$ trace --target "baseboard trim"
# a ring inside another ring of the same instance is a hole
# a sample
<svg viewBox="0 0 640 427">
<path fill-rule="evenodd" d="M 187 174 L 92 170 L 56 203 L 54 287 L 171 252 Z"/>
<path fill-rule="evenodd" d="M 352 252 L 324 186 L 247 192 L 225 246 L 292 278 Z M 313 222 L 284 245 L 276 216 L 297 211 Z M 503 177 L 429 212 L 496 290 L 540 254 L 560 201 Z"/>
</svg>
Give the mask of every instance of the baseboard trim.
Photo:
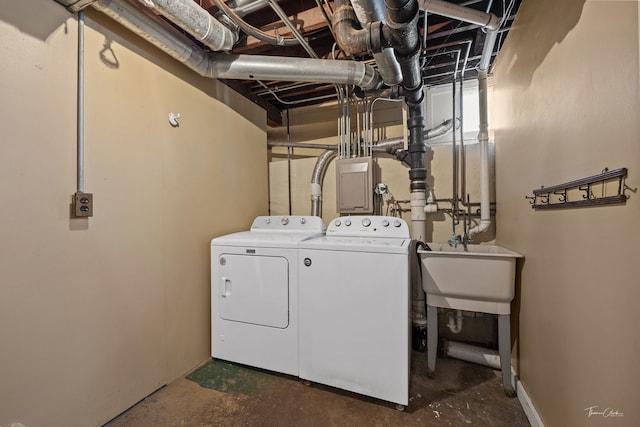
<svg viewBox="0 0 640 427">
<path fill-rule="evenodd" d="M 521 381 L 520 381 L 513 368 L 512 369 L 512 382 L 515 386 L 517 397 L 532 427 L 545 427 L 538 413 Z"/>
</svg>

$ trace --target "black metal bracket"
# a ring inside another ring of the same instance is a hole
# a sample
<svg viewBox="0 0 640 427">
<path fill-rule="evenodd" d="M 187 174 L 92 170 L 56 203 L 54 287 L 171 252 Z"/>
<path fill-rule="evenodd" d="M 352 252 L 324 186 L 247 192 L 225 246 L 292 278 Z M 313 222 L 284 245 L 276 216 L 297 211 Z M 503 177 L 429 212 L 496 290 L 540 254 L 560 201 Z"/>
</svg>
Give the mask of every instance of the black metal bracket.
<svg viewBox="0 0 640 427">
<path fill-rule="evenodd" d="M 557 209 L 581 207 L 596 206 L 611 204 L 622 204 L 626 203 L 627 197 L 624 193 L 629 187 L 624 183 L 627 176 L 627 168 L 622 168 L 609 171 L 607 167 L 600 174 L 557 185 L 546 187 L 543 186 L 539 189 L 533 190 L 533 196 L 525 196 L 529 201 L 533 209 Z M 617 183 L 617 192 L 612 195 L 611 187 L 607 188 L 610 183 Z"/>
</svg>

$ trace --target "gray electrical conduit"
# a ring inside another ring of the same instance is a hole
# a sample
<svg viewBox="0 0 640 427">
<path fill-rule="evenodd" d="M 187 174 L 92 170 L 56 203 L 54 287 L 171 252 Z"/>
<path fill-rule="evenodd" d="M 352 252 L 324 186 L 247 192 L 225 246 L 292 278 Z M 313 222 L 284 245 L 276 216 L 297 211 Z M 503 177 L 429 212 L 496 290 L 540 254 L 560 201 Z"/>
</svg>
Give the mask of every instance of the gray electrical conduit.
<svg viewBox="0 0 640 427">
<path fill-rule="evenodd" d="M 320 144 L 292 142 L 268 142 L 268 148 L 279 147 L 310 148 L 313 149 L 324 149 L 325 151 L 319 156 L 312 173 L 311 184 L 311 215 L 316 216 L 320 216 L 322 207 L 322 184 L 326 169 L 331 160 L 337 155 L 338 146 L 329 144 Z M 405 138 L 399 137 L 397 138 L 391 138 L 379 141 L 374 145 L 373 149 L 375 152 L 384 151 L 388 148 L 399 148 L 403 146 Z M 425 139 L 429 139 L 443 135 L 452 129 L 452 120 L 448 119 L 439 125 L 429 130 L 425 131 Z"/>
<path fill-rule="evenodd" d="M 228 79 L 257 80 L 284 80 L 298 82 L 329 83 L 355 85 L 365 89 L 377 89 L 381 83 L 379 73 L 372 67 L 357 61 L 340 61 L 306 58 L 298 58 L 250 55 L 239 55 L 207 53 L 185 37 L 175 33 L 167 24 L 163 26 L 159 19 L 154 19 L 125 0 L 98 0 L 91 5 L 110 17 L 204 77 Z"/>
</svg>

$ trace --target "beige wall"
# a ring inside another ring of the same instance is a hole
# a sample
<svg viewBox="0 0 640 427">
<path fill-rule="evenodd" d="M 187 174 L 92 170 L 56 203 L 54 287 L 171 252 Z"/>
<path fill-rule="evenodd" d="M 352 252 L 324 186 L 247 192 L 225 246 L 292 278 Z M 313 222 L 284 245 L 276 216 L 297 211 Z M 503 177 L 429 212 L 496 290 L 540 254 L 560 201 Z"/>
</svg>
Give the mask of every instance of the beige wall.
<svg viewBox="0 0 640 427">
<path fill-rule="evenodd" d="M 209 241 L 212 237 L 247 228 L 254 216 L 267 213 L 266 113 L 214 81 L 202 79 L 97 13 L 89 13 L 86 32 L 86 161 L 85 191 L 94 193 L 95 217 L 88 219 L 70 219 L 70 201 L 76 187 L 75 155 L 76 55 L 77 26 L 74 18 L 51 0 L 18 2 L 0 1 L 0 135 L 0 344 L 0 426 L 18 422 L 28 426 L 89 426 L 103 423 L 159 387 L 207 359 L 210 351 Z M 103 62 L 99 55 L 109 39 L 118 67 Z M 181 113 L 180 126 L 172 129 L 167 120 L 169 112 Z"/>
<path fill-rule="evenodd" d="M 337 106 L 333 104 L 325 104 L 320 107 L 307 107 L 290 110 L 290 141 L 295 142 L 326 144 L 337 144 Z M 293 148 L 291 158 L 291 205 L 293 214 L 308 215 L 311 210 L 310 181 L 317 157 L 323 150 Z M 448 199 L 452 197 L 452 146 L 435 146 L 427 152 L 428 185 L 433 191 L 435 199 Z M 287 150 L 279 147 L 272 150 L 269 166 L 270 180 L 270 208 L 272 214 L 287 214 L 289 207 Z M 396 199 L 408 201 L 410 197 L 408 168 L 386 153 L 376 153 L 373 158 L 379 172 L 375 182 L 382 182 L 388 185 L 390 191 Z M 398 103 L 378 103 L 374 111 L 375 140 L 403 136 L 402 111 Z M 337 217 L 336 208 L 336 193 L 335 164 L 333 160 L 328 166 L 323 183 L 323 203 L 322 216 L 325 222 Z M 452 235 L 452 225 L 449 215 L 441 212 L 427 216 L 425 241 L 447 241 Z M 472 202 L 479 202 L 479 143 L 467 145 L 467 183 Z M 283 142 L 287 141 L 286 126 L 268 130 L 268 141 Z M 476 236 L 476 242 L 491 241 L 494 235 L 493 226 L 488 232 Z M 439 208 L 452 208 L 449 203 L 441 202 Z M 410 212 L 406 212 L 401 216 L 410 223 Z M 457 234 L 463 234 L 462 224 L 457 229 Z M 409 209 L 409 203 L 401 203 L 402 208 Z M 354 119 L 352 127 L 358 125 Z M 493 145 L 489 148 L 493 154 Z"/>
<path fill-rule="evenodd" d="M 558 184 L 599 173 L 604 167 L 629 169 L 628 186 L 640 188 L 640 111 L 638 5 L 635 1 L 535 1 L 525 0 L 495 68 L 495 98 L 496 166 L 498 205 L 497 242 L 521 252 L 526 256 L 519 287 L 519 334 L 514 344 L 519 356 L 515 359 L 522 382 L 545 424 L 549 426 L 640 426 L 637 384 L 640 379 L 640 334 L 640 316 L 637 304 L 640 299 L 640 266 L 637 247 L 640 236 L 640 193 L 626 191 L 630 197 L 626 205 L 550 211 L 533 211 L 524 197 L 540 186 Z M 625 414 L 621 418 L 589 416 L 585 409 L 597 405 L 600 411 L 610 408 Z"/>
</svg>

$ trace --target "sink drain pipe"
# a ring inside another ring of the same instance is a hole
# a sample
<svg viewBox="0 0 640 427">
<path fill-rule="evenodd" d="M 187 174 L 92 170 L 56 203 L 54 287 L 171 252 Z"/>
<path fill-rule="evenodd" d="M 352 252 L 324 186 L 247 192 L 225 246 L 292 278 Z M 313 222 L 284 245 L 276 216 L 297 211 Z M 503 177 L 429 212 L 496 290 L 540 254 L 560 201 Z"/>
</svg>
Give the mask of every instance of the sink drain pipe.
<svg viewBox="0 0 640 427">
<path fill-rule="evenodd" d="M 501 369 L 499 353 L 494 350 L 453 341 L 445 341 L 444 348 L 445 354 L 446 356 L 490 367 L 494 369 Z"/>
</svg>

